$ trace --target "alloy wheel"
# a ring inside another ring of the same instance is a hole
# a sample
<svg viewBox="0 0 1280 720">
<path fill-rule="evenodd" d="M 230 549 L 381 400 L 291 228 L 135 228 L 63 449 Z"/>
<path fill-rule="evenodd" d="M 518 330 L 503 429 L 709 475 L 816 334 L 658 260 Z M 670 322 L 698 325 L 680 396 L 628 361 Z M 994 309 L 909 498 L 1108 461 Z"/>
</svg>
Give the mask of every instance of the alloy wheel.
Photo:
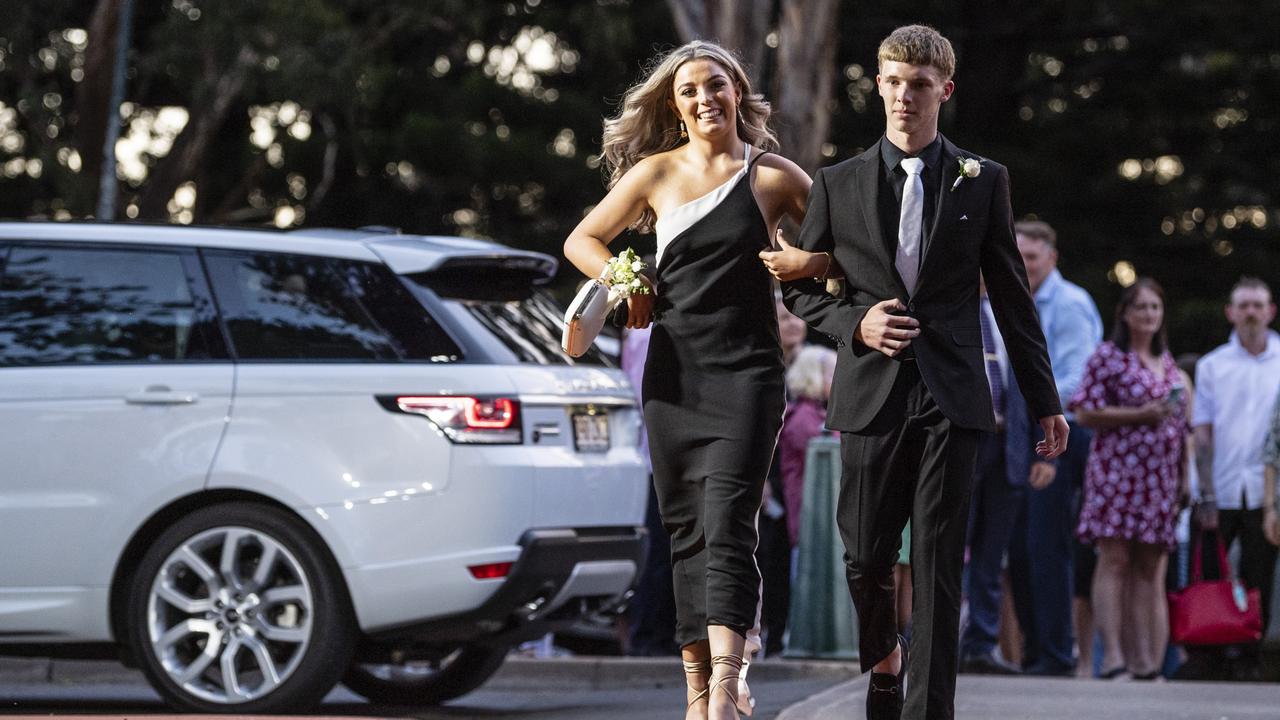
<svg viewBox="0 0 1280 720">
<path fill-rule="evenodd" d="M 154 578 L 148 598 L 147 629 L 151 649 L 170 679 L 186 692 L 208 702 L 233 705 L 265 697 L 291 676 L 307 653 L 311 640 L 315 602 L 311 585 L 300 561 L 280 542 L 261 530 L 231 526 L 208 529 L 179 544 L 164 560 Z"/>
</svg>

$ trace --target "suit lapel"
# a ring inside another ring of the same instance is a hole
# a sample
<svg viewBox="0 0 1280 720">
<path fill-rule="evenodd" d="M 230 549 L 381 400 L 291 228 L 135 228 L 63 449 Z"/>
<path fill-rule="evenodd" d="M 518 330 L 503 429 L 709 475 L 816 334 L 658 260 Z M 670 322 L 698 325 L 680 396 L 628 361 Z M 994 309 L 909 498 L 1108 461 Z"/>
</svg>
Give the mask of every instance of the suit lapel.
<svg viewBox="0 0 1280 720">
<path fill-rule="evenodd" d="M 958 149 L 944 137 L 941 158 L 941 179 L 935 214 L 925 244 L 921 261 L 921 278 L 924 274 L 925 264 L 928 260 L 938 229 L 951 223 L 959 202 L 970 183 L 963 182 L 953 190 L 958 164 L 958 158 L 962 155 Z"/>
<path fill-rule="evenodd" d="M 901 290 L 902 296 L 906 297 L 905 286 L 895 266 L 894 259 L 897 245 L 892 245 L 884 230 L 884 225 L 889 220 L 880 218 L 880 177 L 882 161 L 879 141 L 862 156 L 862 161 L 855 171 L 857 184 L 856 193 L 859 199 L 866 222 L 869 242 L 875 249 L 875 253 L 880 259 L 886 271 Z"/>
</svg>

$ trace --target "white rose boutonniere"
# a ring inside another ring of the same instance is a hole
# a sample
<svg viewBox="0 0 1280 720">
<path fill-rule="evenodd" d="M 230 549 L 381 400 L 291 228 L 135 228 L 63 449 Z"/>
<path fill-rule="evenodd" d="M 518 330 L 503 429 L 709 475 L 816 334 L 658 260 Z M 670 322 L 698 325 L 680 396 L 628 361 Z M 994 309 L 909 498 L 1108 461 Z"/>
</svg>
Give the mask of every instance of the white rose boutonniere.
<svg viewBox="0 0 1280 720">
<path fill-rule="evenodd" d="M 981 171 L 981 160 L 974 158 L 958 158 L 958 175 L 950 190 L 954 191 L 961 183 L 965 178 L 977 178 Z"/>
<path fill-rule="evenodd" d="M 610 293 L 624 299 L 633 294 L 649 294 L 649 289 L 641 279 L 639 273 L 647 267 L 630 247 L 608 261 L 601 278 L 610 288 Z"/>
</svg>

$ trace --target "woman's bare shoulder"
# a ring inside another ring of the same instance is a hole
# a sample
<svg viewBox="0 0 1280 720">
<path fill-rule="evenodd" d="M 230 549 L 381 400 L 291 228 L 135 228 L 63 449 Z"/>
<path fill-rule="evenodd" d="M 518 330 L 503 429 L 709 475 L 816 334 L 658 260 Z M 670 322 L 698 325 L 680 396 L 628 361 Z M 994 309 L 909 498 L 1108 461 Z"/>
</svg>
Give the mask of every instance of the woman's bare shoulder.
<svg viewBox="0 0 1280 720">
<path fill-rule="evenodd" d="M 638 193 L 643 196 L 648 197 L 653 187 L 672 175 L 674 165 L 670 150 L 645 157 L 638 161 L 622 175 L 615 188 L 631 194 Z"/>
<path fill-rule="evenodd" d="M 775 189 L 783 191 L 799 189 L 807 191 L 812 182 L 811 178 L 793 161 L 774 152 L 770 152 L 762 155 L 757 161 L 757 186 L 763 189 Z"/>
<path fill-rule="evenodd" d="M 672 149 L 647 156 L 636 163 L 627 174 L 636 173 L 647 181 L 655 181 L 671 175 L 677 162 L 677 149 Z"/>
</svg>

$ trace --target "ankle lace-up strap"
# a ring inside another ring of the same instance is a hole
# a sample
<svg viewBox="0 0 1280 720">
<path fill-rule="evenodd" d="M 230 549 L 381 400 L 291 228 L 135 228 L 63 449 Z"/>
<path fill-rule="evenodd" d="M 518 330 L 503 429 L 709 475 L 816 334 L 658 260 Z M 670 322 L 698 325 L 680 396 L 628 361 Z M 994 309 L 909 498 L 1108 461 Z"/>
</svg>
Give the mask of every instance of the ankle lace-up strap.
<svg viewBox="0 0 1280 720">
<path fill-rule="evenodd" d="M 717 688 L 724 690 L 733 698 L 736 704 L 739 697 L 738 682 L 743 662 L 741 657 L 733 655 L 718 655 L 711 658 L 712 677 L 708 687 L 713 691 Z M 715 669 L 721 666 L 727 667 L 729 671 L 717 677 Z"/>
<path fill-rule="evenodd" d="M 687 677 L 686 679 L 690 689 L 694 689 L 692 683 L 688 682 L 691 676 L 700 679 L 706 677 L 709 679 L 712 669 L 711 661 L 706 660 L 701 660 L 697 661 L 683 661 L 684 671 Z M 709 684 L 700 690 L 689 700 L 687 704 L 691 705 L 697 701 L 708 697 L 711 690 L 711 685 Z"/>
<path fill-rule="evenodd" d="M 713 693 L 718 688 L 729 695 L 738 711 L 741 715 L 752 716 L 754 701 L 751 697 L 750 690 L 741 676 L 744 660 L 741 656 L 731 655 L 718 655 L 711 658 L 712 678 L 707 688 Z M 717 677 L 716 669 L 722 667 L 729 671 Z"/>
</svg>

